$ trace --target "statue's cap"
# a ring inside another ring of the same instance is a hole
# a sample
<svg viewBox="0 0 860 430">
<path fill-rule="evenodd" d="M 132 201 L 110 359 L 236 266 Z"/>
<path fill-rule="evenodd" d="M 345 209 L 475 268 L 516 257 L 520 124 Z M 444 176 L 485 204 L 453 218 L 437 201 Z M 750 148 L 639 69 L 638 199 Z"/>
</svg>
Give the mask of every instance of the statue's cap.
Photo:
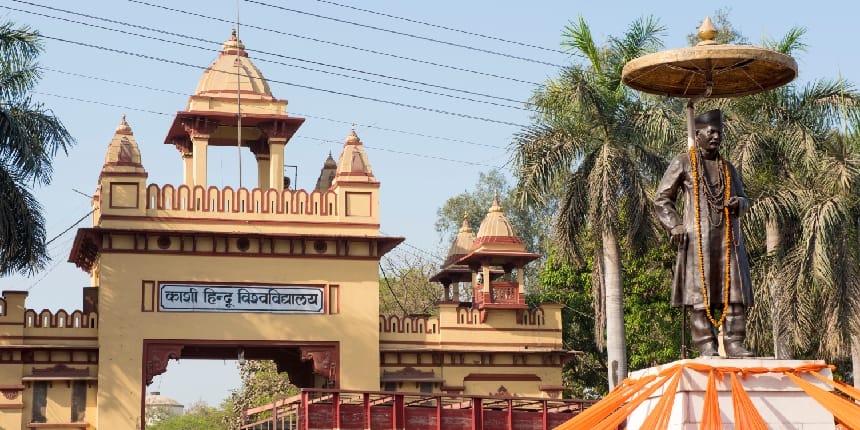
<svg viewBox="0 0 860 430">
<path fill-rule="evenodd" d="M 695 117 L 695 124 L 696 128 L 703 128 L 709 125 L 722 125 L 723 119 L 722 111 L 718 109 L 714 109 L 703 113 Z"/>
</svg>

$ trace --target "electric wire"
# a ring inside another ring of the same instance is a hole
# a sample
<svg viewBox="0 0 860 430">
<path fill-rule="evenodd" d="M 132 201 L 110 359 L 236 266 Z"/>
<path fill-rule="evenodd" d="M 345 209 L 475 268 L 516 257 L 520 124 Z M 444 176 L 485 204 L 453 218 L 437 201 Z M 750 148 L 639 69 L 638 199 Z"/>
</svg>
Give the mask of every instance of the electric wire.
<svg viewBox="0 0 860 430">
<path fill-rule="evenodd" d="M 386 273 L 381 261 L 380 262 L 379 266 L 383 276 L 383 278 L 390 292 L 396 303 L 405 316 L 407 313 L 404 307 L 395 293 L 389 281 Z M 389 265 L 391 264 L 389 260 Z"/>
<path fill-rule="evenodd" d="M 415 156 L 420 158 L 440 160 L 443 161 L 459 163 L 469 165 L 484 166 L 494 168 L 499 168 L 499 166 L 490 165 L 478 162 L 451 159 L 432 155 L 411 153 L 390 149 L 362 144 L 365 148 L 398 154 Z M 331 139 L 327 139 L 301 135 L 296 136 L 296 138 L 300 138 L 323 142 L 326 143 L 341 143 Z"/>
<path fill-rule="evenodd" d="M 295 115 L 307 118 L 323 120 L 336 123 L 349 124 L 366 128 L 415 136 L 419 137 L 432 139 L 456 143 L 460 143 L 477 146 L 500 149 L 506 149 L 506 147 L 497 145 L 493 145 L 455 138 L 431 135 L 418 132 L 381 127 L 373 124 L 365 124 L 348 121 L 339 120 L 330 118 L 303 113 L 294 112 Z"/>
<path fill-rule="evenodd" d="M 341 120 L 310 114 L 297 112 L 293 112 L 294 116 L 313 119 L 317 119 L 335 123 L 348 124 L 365 128 L 414 136 L 431 139 L 456 143 L 461 143 L 474 146 L 493 148 L 500 149 L 506 149 L 503 146 L 481 143 L 460 139 L 448 137 L 431 135 L 419 132 L 382 127 L 371 124 L 366 124 Z M 62 70 L 43 66 L 42 69 L 61 74 L 137 88 L 177 95 L 186 96 L 189 95 L 182 92 L 139 84 L 72 72 Z M 49 93 L 40 93 L 54 97 L 74 99 L 75 98 Z M 90 100 L 76 99 L 74 100 L 92 103 L 102 103 Z M 160 112 L 148 111 L 146 112 L 166 115 L 168 114 Z M 121 107 L 123 106 L 109 105 L 115 107 Z"/>
<path fill-rule="evenodd" d="M 351 72 L 373 76 L 457 92 L 516 103 L 526 105 L 523 101 L 440 85 L 355 69 L 261 50 L 247 50 L 252 52 Z M 352 79 L 414 91 L 514 109 L 530 110 L 521 106 L 515 106 L 448 94 L 381 81 L 325 70 L 262 58 L 258 58 L 259 61 Z M 220 46 L 220 42 L 135 24 L 96 16 L 20 0 L 11 0 L 16 2 L 60 12 L 145 30 Z M 210 51 L 205 47 L 162 38 L 99 25 L 12 7 L 7 8 L 11 10 L 76 24 L 105 30 L 176 45 Z"/>
<path fill-rule="evenodd" d="M 45 243 L 46 247 L 70 231 L 75 227 L 88 218 L 91 214 L 95 212 L 94 208 L 67 228 L 53 237 Z M 58 260 L 46 270 L 42 276 L 26 288 L 26 291 L 30 291 L 34 287 L 43 281 L 52 271 L 56 269 L 63 260 Z M 74 238 L 70 238 L 56 246 L 52 249 L 56 249 L 70 242 Z M 56 259 L 55 255 L 54 259 Z"/>
<path fill-rule="evenodd" d="M 360 8 L 352 5 L 343 4 L 328 0 L 315 0 L 315 1 L 340 7 L 345 8 L 407 22 L 444 30 L 492 40 L 556 53 L 566 54 L 566 52 L 561 50 L 549 48 L 541 46 L 484 34 L 441 25 L 419 20 L 390 14 L 373 10 Z"/>
<path fill-rule="evenodd" d="M 49 240 L 45 243 L 46 247 L 48 245 L 63 235 L 82 222 L 93 213 L 96 211 L 93 209 L 83 216 L 70 226 Z"/>
<path fill-rule="evenodd" d="M 299 88 L 353 98 L 363 100 L 370 101 L 417 110 L 468 119 L 476 120 L 521 128 L 526 128 L 523 124 L 483 117 L 440 109 L 383 99 L 375 97 L 365 96 L 334 90 L 279 80 L 271 79 L 265 79 L 270 83 L 277 83 Z M 192 68 L 200 70 L 205 70 L 209 69 L 206 67 L 150 55 L 118 49 L 77 41 L 51 36 L 43 33 L 42 37 L 48 39 L 70 44 L 92 48 L 115 53 Z M 210 69 L 214 72 L 227 73 L 232 72 Z"/>
<path fill-rule="evenodd" d="M 404 56 L 346 44 L 324 40 L 254 25 L 245 23 L 244 27 L 277 34 L 311 41 L 315 42 L 374 54 L 427 65 L 454 70 L 511 81 L 539 87 L 540 83 L 524 80 L 516 78 L 449 65 L 434 62 L 417 58 Z M 216 21 L 224 23 L 231 23 L 231 21 L 198 13 L 150 3 L 139 0 L 127 0 L 127 1 L 151 7 Z"/>
<path fill-rule="evenodd" d="M 336 22 L 370 29 L 388 33 L 446 45 L 450 46 L 504 57 L 529 62 L 561 68 L 562 65 L 501 52 L 482 48 L 475 47 L 413 34 L 360 23 L 352 21 L 331 17 L 278 5 L 268 3 L 256 0 L 243 0 L 246 2 L 290 12 Z"/>
<path fill-rule="evenodd" d="M 95 100 L 82 99 L 77 97 L 67 96 L 47 92 L 35 91 L 32 93 L 48 96 L 66 99 L 80 102 L 89 103 L 135 111 L 137 111 L 164 116 L 170 116 L 174 114 L 127 106 L 108 103 Z M 470 165 L 478 165 L 497 168 L 498 166 L 489 165 L 470 161 L 451 159 L 424 154 L 389 149 L 380 147 L 364 145 L 366 148 L 421 158 L 425 158 Z M 332 139 L 326 139 L 297 135 L 292 138 L 305 139 L 330 143 L 341 143 Z"/>
</svg>

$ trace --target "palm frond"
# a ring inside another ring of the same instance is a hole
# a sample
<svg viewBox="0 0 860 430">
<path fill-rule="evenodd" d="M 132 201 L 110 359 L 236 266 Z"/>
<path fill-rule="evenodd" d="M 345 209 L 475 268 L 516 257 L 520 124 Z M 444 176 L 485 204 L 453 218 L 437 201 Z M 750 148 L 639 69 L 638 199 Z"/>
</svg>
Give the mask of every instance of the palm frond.
<svg viewBox="0 0 860 430">
<path fill-rule="evenodd" d="M 41 104 L 32 103 L 29 98 L 0 106 L 0 159 L 4 160 L 9 169 L 14 169 L 16 176 L 23 180 L 46 184 L 50 182 L 51 168 L 51 161 L 58 151 L 66 152 L 74 141 L 70 134 L 57 118 Z"/>
<path fill-rule="evenodd" d="M 3 198 L 0 198 L 0 276 L 18 273 L 23 274 L 33 274 L 37 270 L 42 268 L 48 259 L 45 247 L 45 227 L 40 205 L 33 195 L 22 185 L 22 178 L 16 176 L 7 169 L 6 163 L 0 163 L 0 189 L 3 193 Z"/>
<path fill-rule="evenodd" d="M 583 54 L 589 61 L 591 66 L 598 74 L 602 74 L 602 64 L 601 55 L 599 50 L 593 39 L 592 32 L 582 16 L 579 16 L 577 22 L 570 22 L 564 27 L 563 38 L 561 45 L 568 48 L 569 50 Z"/>
<path fill-rule="evenodd" d="M 772 50 L 788 55 L 792 55 L 799 51 L 805 51 L 807 45 L 801 40 L 808 30 L 804 27 L 794 26 L 787 31 L 779 41 L 766 39 L 763 43 L 764 46 Z"/>
</svg>

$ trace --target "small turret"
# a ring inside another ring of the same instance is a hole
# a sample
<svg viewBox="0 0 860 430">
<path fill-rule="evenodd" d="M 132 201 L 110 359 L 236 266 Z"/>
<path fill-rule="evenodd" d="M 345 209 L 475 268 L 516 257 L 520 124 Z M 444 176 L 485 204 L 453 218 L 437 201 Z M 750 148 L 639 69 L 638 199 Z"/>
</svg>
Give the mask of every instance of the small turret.
<svg viewBox="0 0 860 430">
<path fill-rule="evenodd" d="M 330 151 L 328 157 L 325 161 L 316 183 L 315 190 L 322 192 L 327 191 L 331 186 L 337 171 L 337 164 L 333 158 Z"/>
<path fill-rule="evenodd" d="M 143 166 L 139 148 L 136 142 L 131 128 L 127 122 L 124 114 L 120 123 L 116 128 L 115 133 L 108 146 L 105 158 L 105 162 L 102 169 L 102 174 L 109 173 L 138 173 L 147 174 Z"/>
<path fill-rule="evenodd" d="M 127 215 L 142 214 L 145 209 L 146 182 L 148 175 L 142 164 L 141 152 L 124 114 L 108 145 L 105 157 L 105 161 L 100 173 L 97 188 L 93 197 L 94 219 L 94 225 L 101 225 L 101 216 L 105 214 L 122 214 Z"/>
<path fill-rule="evenodd" d="M 345 141 L 342 152 L 339 158 L 334 182 L 360 182 L 375 183 L 376 179 L 373 174 L 371 166 L 363 147 L 362 142 L 353 129 Z"/>
</svg>

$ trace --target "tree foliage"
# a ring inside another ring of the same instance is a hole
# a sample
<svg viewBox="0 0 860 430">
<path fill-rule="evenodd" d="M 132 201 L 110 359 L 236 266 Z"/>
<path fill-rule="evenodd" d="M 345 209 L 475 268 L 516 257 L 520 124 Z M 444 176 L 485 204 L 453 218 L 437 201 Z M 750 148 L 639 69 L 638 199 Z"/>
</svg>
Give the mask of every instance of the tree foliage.
<svg viewBox="0 0 860 430">
<path fill-rule="evenodd" d="M 35 60 L 42 49 L 39 33 L 25 26 L 16 27 L 10 22 L 0 23 L 0 197 L 0 276 L 16 273 L 31 274 L 44 266 L 48 259 L 46 248 L 45 225 L 41 207 L 31 192 L 31 186 L 49 184 L 51 177 L 51 161 L 58 151 L 67 151 L 74 141 L 58 119 L 43 104 L 32 101 L 30 94 L 39 78 L 40 72 Z"/>
<path fill-rule="evenodd" d="M 549 231 L 543 227 L 550 223 L 557 206 L 557 200 L 550 196 L 541 204 L 521 205 L 518 199 L 517 191 L 499 170 L 494 169 L 487 172 L 480 172 L 478 180 L 472 189 L 463 192 L 446 200 L 443 206 L 437 210 L 436 230 L 440 235 L 440 240 L 452 242 L 456 236 L 465 215 L 470 226 L 476 231 L 491 205 L 494 197 L 498 196 L 500 205 L 511 223 L 515 232 L 524 243 L 528 251 L 542 253 L 546 249 Z"/>
<path fill-rule="evenodd" d="M 431 314 L 435 312 L 435 305 L 442 295 L 442 287 L 438 284 L 429 281 L 436 269 L 436 265 L 419 256 L 409 256 L 401 255 L 399 258 L 395 256 L 385 258 L 381 263 L 383 277 L 380 281 L 379 294 L 379 313 L 386 315 L 420 315 Z"/>
<path fill-rule="evenodd" d="M 664 28 L 654 17 L 643 17 L 632 22 L 622 36 L 609 38 L 602 44 L 596 43 L 587 22 L 581 17 L 564 28 L 562 44 L 571 52 L 585 56 L 586 62 L 567 67 L 536 90 L 530 101 L 537 111 L 530 125 L 515 136 L 513 161 L 524 203 L 542 202 L 550 195 L 560 195 L 558 215 L 554 221 L 553 237 L 559 256 L 580 264 L 585 258 L 583 240 L 600 245 L 586 248 L 594 253 L 593 289 L 594 311 L 598 318 L 594 333 L 599 346 L 605 344 L 610 365 L 609 387 L 619 383 L 627 375 L 627 351 L 624 340 L 622 243 L 639 255 L 652 243 L 659 230 L 652 213 L 653 190 L 667 163 L 663 155 L 670 145 L 679 140 L 672 119 L 678 116 L 662 99 L 641 96 L 621 84 L 622 67 L 630 60 L 659 49 Z"/>
<path fill-rule="evenodd" d="M 221 409 L 210 406 L 203 402 L 193 404 L 186 409 L 183 415 L 177 416 L 169 416 L 159 419 L 153 420 L 153 424 L 147 426 L 147 430 L 227 430 L 231 428 L 227 425 L 226 416 L 227 412 Z M 158 410 L 153 412 L 158 415 Z"/>
<path fill-rule="evenodd" d="M 635 370 L 680 359 L 680 312 L 670 307 L 670 285 L 675 255 L 667 246 L 660 246 L 648 251 L 644 256 L 630 258 L 624 270 L 626 343 L 629 349 L 630 369 Z M 553 255 L 548 260 L 540 276 L 541 294 L 529 296 L 530 302 L 552 301 L 563 304 L 563 340 L 565 348 L 577 353 L 564 370 L 563 377 L 567 396 L 577 398 L 596 398 L 606 393 L 607 383 L 607 364 L 605 355 L 598 347 L 593 337 L 596 315 L 591 311 L 592 295 L 591 261 L 581 267 L 567 264 Z"/>
<path fill-rule="evenodd" d="M 289 377 L 286 372 L 278 372 L 275 362 L 270 360 L 249 360 L 238 364 L 242 383 L 240 388 L 231 392 L 229 397 L 222 406 L 225 411 L 224 420 L 230 430 L 237 429 L 241 424 L 242 412 L 247 409 L 265 405 L 298 394 L 299 390 L 296 386 L 290 383 Z"/>
</svg>

